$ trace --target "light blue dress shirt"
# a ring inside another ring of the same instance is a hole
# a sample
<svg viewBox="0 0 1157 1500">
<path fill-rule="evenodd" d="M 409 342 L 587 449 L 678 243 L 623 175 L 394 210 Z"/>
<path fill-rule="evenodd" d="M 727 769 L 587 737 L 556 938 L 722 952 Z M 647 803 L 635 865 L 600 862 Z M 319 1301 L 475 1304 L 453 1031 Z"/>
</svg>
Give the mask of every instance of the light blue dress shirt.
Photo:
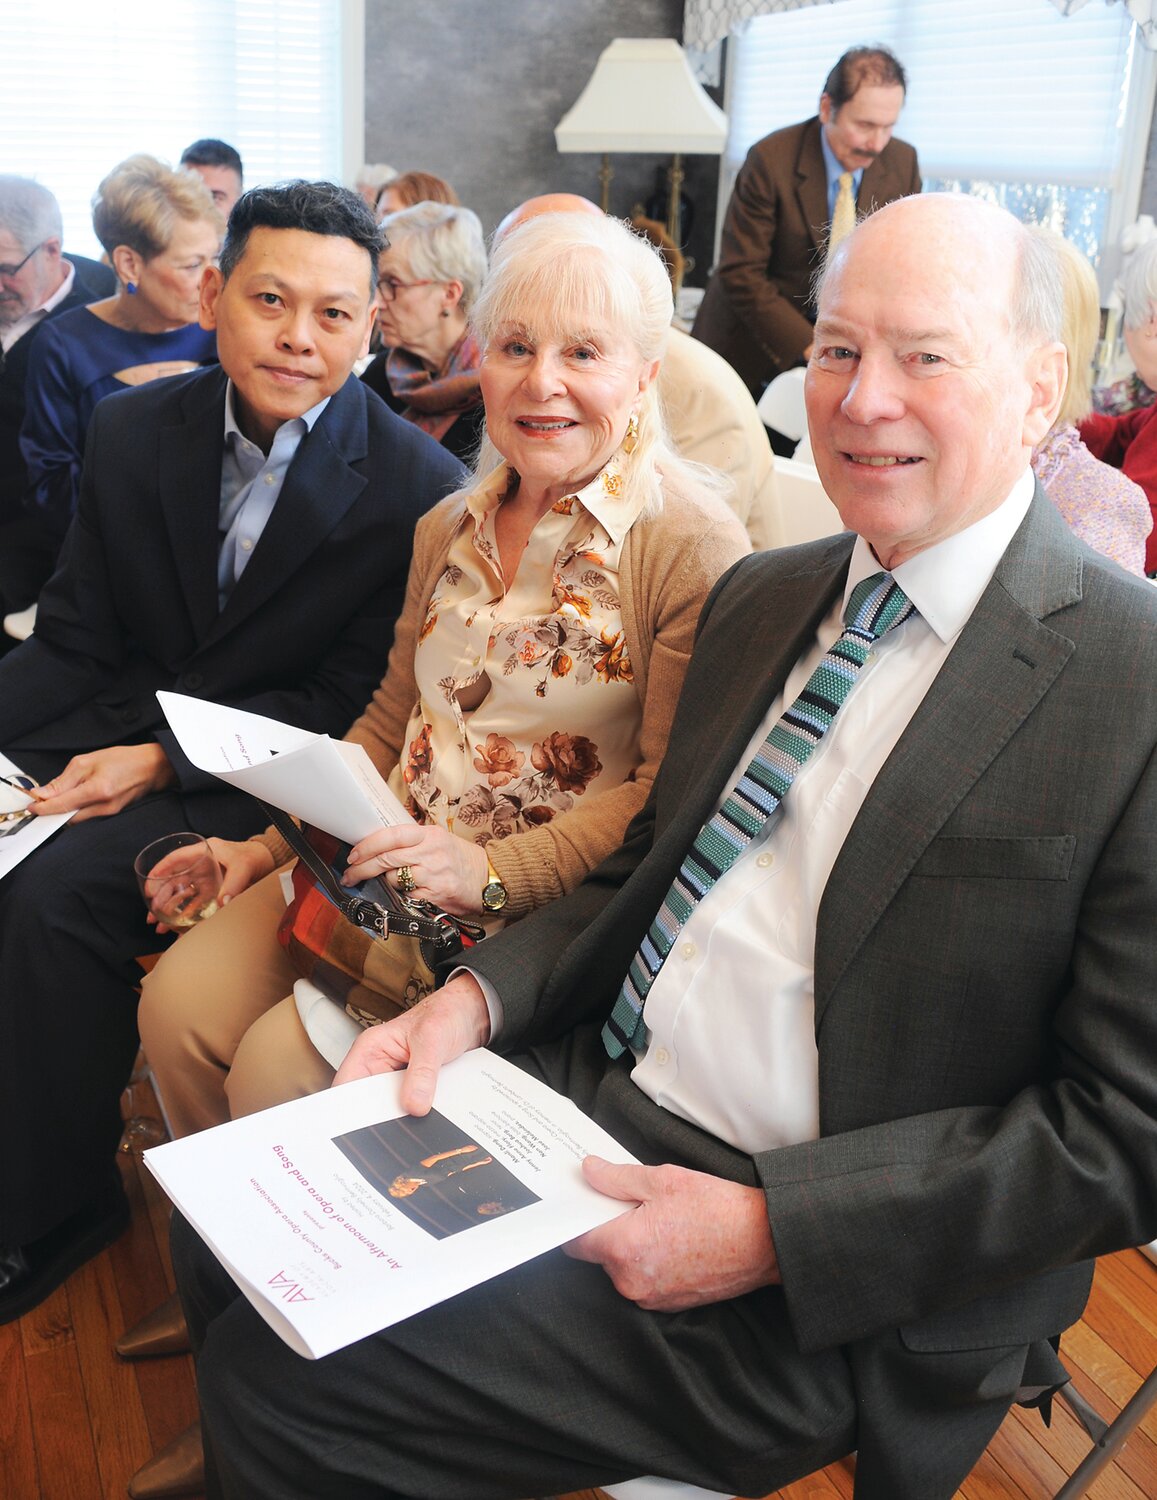
<svg viewBox="0 0 1157 1500">
<path fill-rule="evenodd" d="M 291 462 L 303 438 L 311 431 L 330 400 L 328 396 L 301 416 L 285 422 L 277 429 L 268 456 L 241 432 L 234 413 L 234 386 L 231 380 L 227 384 L 225 408 L 225 431 L 219 509 L 220 545 L 218 563 L 219 608 L 223 608 L 230 593 L 248 563 L 276 504 Z"/>
<path fill-rule="evenodd" d="M 821 123 L 821 146 L 827 175 L 828 193 L 828 220 L 830 224 L 834 214 L 836 199 L 838 194 L 839 178 L 847 169 L 841 165 L 829 146 L 823 126 Z M 859 191 L 863 175 L 863 168 L 852 172 L 852 185 L 853 197 L 858 200 Z"/>
</svg>

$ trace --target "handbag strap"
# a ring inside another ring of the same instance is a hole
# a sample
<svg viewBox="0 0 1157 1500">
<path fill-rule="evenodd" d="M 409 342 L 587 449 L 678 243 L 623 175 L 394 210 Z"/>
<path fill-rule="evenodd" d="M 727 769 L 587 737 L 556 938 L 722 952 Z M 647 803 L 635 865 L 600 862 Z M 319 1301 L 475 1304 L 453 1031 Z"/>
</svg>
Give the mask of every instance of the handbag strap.
<svg viewBox="0 0 1157 1500">
<path fill-rule="evenodd" d="M 454 918 L 447 913 L 432 909 L 432 915 L 417 909 L 416 905 L 402 902 L 383 880 L 374 881 L 388 905 L 372 900 L 341 884 L 331 867 L 310 844 L 299 825 L 283 811 L 263 802 L 263 806 L 272 823 L 313 875 L 318 883 L 348 921 L 383 941 L 392 933 L 416 938 L 419 942 L 433 944 L 437 950 L 450 950 L 463 945 L 463 934 Z M 473 929 L 465 923 L 465 933 L 473 937 Z"/>
</svg>

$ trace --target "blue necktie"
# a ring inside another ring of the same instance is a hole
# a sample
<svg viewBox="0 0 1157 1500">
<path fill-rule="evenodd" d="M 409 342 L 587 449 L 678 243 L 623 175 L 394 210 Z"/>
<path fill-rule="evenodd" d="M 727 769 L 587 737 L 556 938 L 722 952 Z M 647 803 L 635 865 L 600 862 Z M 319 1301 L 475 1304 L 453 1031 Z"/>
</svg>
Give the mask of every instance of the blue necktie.
<svg viewBox="0 0 1157 1500">
<path fill-rule="evenodd" d="M 817 746 L 851 690 L 874 643 L 913 612 L 914 607 L 888 573 L 877 573 L 857 584 L 848 601 L 843 632 L 826 653 L 793 703 L 783 712 L 719 810 L 699 832 L 631 964 L 601 1037 L 611 1058 L 646 1042 L 642 1012 L 648 991 L 696 904 L 731 866 L 777 808 L 802 767 Z"/>
</svg>

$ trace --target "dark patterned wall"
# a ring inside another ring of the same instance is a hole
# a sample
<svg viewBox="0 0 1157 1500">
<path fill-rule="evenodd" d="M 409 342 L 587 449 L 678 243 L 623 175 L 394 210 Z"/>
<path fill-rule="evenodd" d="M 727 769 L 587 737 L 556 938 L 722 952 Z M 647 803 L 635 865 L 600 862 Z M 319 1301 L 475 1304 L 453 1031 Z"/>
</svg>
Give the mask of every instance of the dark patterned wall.
<svg viewBox="0 0 1157 1500">
<path fill-rule="evenodd" d="M 615 37 L 681 36 L 683 0 L 380 0 L 366 0 L 366 156 L 405 169 L 421 168 L 445 177 L 481 218 L 488 233 L 513 204 L 546 191 L 575 191 L 599 201 L 598 156 L 558 154 L 552 128 L 580 94 L 603 48 Z M 701 269 L 687 279 L 702 286 L 712 243 L 718 175 L 716 158 L 688 157 L 686 191 L 697 211 L 689 246 Z M 666 166 L 666 158 L 615 156 L 610 210 L 622 216 L 655 192 L 656 168 Z"/>
</svg>

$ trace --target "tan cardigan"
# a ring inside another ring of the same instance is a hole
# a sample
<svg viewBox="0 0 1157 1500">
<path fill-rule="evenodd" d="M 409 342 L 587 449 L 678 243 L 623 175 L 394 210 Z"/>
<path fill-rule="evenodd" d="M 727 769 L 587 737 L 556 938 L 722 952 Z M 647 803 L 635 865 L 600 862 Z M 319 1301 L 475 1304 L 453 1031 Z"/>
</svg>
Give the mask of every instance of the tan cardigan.
<svg viewBox="0 0 1157 1500">
<path fill-rule="evenodd" d="M 709 590 L 728 567 L 752 549 L 741 523 L 723 500 L 705 491 L 684 492 L 665 482 L 663 507 L 656 516 L 641 515 L 624 539 L 620 570 L 620 602 L 624 632 L 642 711 L 638 765 L 632 779 L 538 827 L 487 843 L 487 852 L 509 894 L 503 916 L 517 918 L 571 889 L 620 843 L 628 823 L 643 804 L 663 756 L 693 642 L 698 616 Z M 407 589 L 385 675 L 366 709 L 345 737 L 364 746 L 378 771 L 387 778 L 401 758 L 406 728 L 419 695 L 413 669 L 417 637 L 465 510 L 461 494 L 445 499 L 418 522 Z M 272 828 L 260 837 L 281 865 L 293 854 Z"/>
</svg>

